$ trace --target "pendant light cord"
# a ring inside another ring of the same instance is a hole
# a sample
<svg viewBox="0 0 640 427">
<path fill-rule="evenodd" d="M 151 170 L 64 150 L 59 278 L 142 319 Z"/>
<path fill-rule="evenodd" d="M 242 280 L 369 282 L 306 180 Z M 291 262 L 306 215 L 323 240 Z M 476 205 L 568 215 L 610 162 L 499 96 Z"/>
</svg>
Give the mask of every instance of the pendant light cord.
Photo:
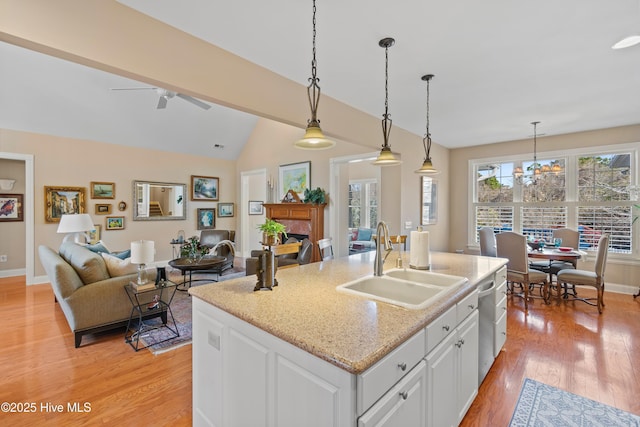
<svg viewBox="0 0 640 427">
<path fill-rule="evenodd" d="M 320 96 L 320 88 L 318 84 L 319 80 L 317 77 L 316 43 L 316 1 L 313 0 L 313 13 L 312 24 L 313 28 L 312 39 L 312 56 L 311 69 L 312 75 L 309 79 L 310 83 L 307 89 L 309 102 L 311 113 L 311 117 L 308 121 L 309 125 L 319 126 L 320 121 L 317 118 L 317 112 Z"/>
<path fill-rule="evenodd" d="M 383 46 L 385 47 L 385 112 L 383 115 L 382 125 L 384 142 L 382 148 L 389 148 L 388 142 L 392 125 L 392 121 L 389 116 L 388 109 L 388 48 L 393 45 L 393 38 L 391 41 L 387 41 Z"/>
<path fill-rule="evenodd" d="M 432 143 L 429 127 L 430 119 L 430 81 L 434 76 L 433 74 L 429 74 L 422 77 L 423 80 L 426 80 L 427 84 L 426 97 L 426 130 L 425 134 L 423 138 L 423 144 L 425 152 L 425 161 L 430 161 L 430 151 Z"/>
</svg>

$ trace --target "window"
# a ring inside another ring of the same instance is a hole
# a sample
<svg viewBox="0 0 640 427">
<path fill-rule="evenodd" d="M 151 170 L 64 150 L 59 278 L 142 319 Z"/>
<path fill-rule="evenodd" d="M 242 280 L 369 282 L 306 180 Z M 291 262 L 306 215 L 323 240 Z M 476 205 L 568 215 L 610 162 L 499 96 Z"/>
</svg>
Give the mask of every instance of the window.
<svg viewBox="0 0 640 427">
<path fill-rule="evenodd" d="M 475 242 L 478 242 L 477 231 L 484 226 L 494 227 L 495 232 L 514 231 L 539 238 L 550 239 L 553 229 L 567 227 L 580 230 L 580 246 L 582 250 L 595 251 L 600 237 L 603 233 L 610 234 L 610 252 L 637 255 L 638 248 L 633 245 L 638 232 L 634 227 L 634 217 L 638 194 L 634 193 L 636 176 L 637 145 L 629 144 L 620 151 L 620 145 L 613 149 L 590 153 L 574 151 L 555 155 L 544 154 L 544 160 L 537 160 L 538 169 L 547 166 L 560 165 L 560 173 L 549 172 L 534 176 L 534 162 L 528 159 L 485 159 L 471 162 L 474 191 L 470 224 L 475 232 Z M 520 179 L 513 178 L 513 170 L 520 166 L 524 172 Z"/>
<path fill-rule="evenodd" d="M 378 208 L 377 203 L 377 184 L 375 180 L 367 180 L 365 181 L 352 181 L 349 185 L 349 203 L 348 216 L 349 214 L 348 225 L 349 228 L 374 228 L 378 222 L 377 219 Z"/>
</svg>

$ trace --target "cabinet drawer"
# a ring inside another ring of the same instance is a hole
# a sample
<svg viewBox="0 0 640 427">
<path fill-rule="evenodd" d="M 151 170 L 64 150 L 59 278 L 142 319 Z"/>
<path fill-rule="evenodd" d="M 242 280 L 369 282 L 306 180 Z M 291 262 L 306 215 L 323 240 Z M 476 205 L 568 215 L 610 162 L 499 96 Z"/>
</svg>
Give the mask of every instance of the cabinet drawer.
<svg viewBox="0 0 640 427">
<path fill-rule="evenodd" d="M 495 282 L 499 284 L 500 284 L 506 281 L 507 275 L 507 270 L 506 266 L 503 266 L 502 268 L 498 270 L 495 274 Z"/>
<path fill-rule="evenodd" d="M 503 295 L 502 300 L 496 305 L 494 317 L 494 321 L 496 321 L 501 318 L 503 314 L 506 314 L 507 310 L 507 299 L 506 295 Z"/>
<path fill-rule="evenodd" d="M 425 331 L 423 329 L 362 374 L 357 376 L 357 411 L 358 415 L 362 414 L 370 407 L 399 380 L 405 375 L 424 357 L 425 341 Z"/>
<path fill-rule="evenodd" d="M 426 328 L 426 349 L 425 354 L 427 354 L 450 333 L 454 330 L 458 322 L 456 320 L 456 307 L 454 306 L 429 324 Z"/>
<path fill-rule="evenodd" d="M 501 301 L 503 297 L 507 296 L 507 286 L 506 281 L 501 281 L 503 282 L 496 282 L 496 288 L 494 294 L 494 304 L 498 305 Z"/>
<path fill-rule="evenodd" d="M 467 296 L 462 300 L 456 304 L 457 318 L 456 324 L 458 324 L 464 320 L 471 313 L 478 308 L 478 291 L 476 290 Z"/>
<path fill-rule="evenodd" d="M 507 335 L 507 315 L 506 311 L 500 319 L 495 322 L 494 339 L 494 358 L 497 357 L 500 352 L 506 341 Z"/>
</svg>

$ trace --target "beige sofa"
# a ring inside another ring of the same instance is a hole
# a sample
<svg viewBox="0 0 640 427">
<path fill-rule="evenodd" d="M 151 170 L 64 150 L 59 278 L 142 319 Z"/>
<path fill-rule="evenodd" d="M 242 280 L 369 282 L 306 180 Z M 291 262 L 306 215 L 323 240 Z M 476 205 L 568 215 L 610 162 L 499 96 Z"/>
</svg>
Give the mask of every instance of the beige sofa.
<svg viewBox="0 0 640 427">
<path fill-rule="evenodd" d="M 111 277 L 104 258 L 99 254 L 72 242 L 64 242 L 60 247 L 58 253 L 46 246 L 39 246 L 39 257 L 51 283 L 56 299 L 62 310 L 75 337 L 75 348 L 79 347 L 83 335 L 126 326 L 132 310 L 132 305 L 127 296 L 124 287 L 128 282 L 136 278 L 136 274 L 129 274 L 115 277 Z M 149 271 L 149 277 L 155 281 L 155 271 Z M 166 316 L 166 313 L 158 313 L 153 316 Z"/>
</svg>

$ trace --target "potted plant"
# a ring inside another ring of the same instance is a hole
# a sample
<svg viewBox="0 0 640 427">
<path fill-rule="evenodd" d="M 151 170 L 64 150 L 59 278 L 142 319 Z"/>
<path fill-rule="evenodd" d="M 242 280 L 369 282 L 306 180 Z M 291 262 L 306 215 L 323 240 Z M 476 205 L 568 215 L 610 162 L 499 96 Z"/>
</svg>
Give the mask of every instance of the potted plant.
<svg viewBox="0 0 640 427">
<path fill-rule="evenodd" d="M 304 192 L 304 203 L 319 204 L 324 204 L 326 201 L 326 192 L 318 186 L 316 189 L 311 189 L 307 188 Z"/>
<path fill-rule="evenodd" d="M 279 235 L 282 234 L 286 238 L 287 236 L 286 231 L 286 227 L 282 224 L 274 220 L 270 219 L 266 219 L 264 223 L 259 225 L 258 229 L 263 232 L 263 237 L 262 244 L 266 246 L 272 246 L 276 244 L 279 240 Z"/>
<path fill-rule="evenodd" d="M 193 259 L 198 259 L 209 253 L 209 248 L 205 246 L 201 246 L 199 240 L 198 236 L 189 237 L 181 247 L 181 257 L 187 257 Z"/>
</svg>

